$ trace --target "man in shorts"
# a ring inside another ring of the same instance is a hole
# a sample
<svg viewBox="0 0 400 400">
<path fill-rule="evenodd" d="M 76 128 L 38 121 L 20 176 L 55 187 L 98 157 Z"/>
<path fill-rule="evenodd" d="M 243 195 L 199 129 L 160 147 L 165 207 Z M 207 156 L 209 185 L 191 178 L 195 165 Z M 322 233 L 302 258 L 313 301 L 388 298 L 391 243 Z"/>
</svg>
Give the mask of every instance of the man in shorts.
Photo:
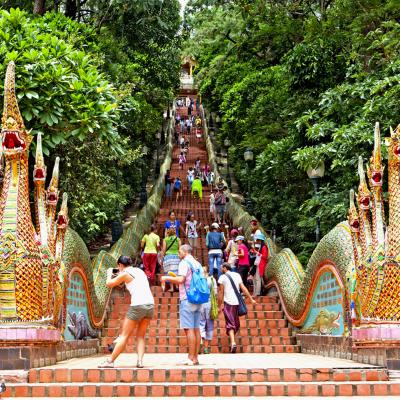
<svg viewBox="0 0 400 400">
<path fill-rule="evenodd" d="M 179 256 L 181 260 L 178 270 L 178 277 L 165 276 L 161 277 L 162 281 L 168 281 L 174 284 L 179 284 L 179 294 L 180 302 L 179 306 L 180 322 L 180 328 L 184 329 L 188 344 L 188 357 L 179 364 L 191 366 L 199 364 L 198 357 L 201 339 L 200 328 L 200 314 L 202 305 L 190 303 L 187 299 L 186 290 L 189 289 L 192 278 L 192 269 L 196 270 L 199 269 L 203 274 L 203 270 L 200 264 L 192 255 L 192 249 L 190 245 L 184 244 L 179 249 Z"/>
</svg>

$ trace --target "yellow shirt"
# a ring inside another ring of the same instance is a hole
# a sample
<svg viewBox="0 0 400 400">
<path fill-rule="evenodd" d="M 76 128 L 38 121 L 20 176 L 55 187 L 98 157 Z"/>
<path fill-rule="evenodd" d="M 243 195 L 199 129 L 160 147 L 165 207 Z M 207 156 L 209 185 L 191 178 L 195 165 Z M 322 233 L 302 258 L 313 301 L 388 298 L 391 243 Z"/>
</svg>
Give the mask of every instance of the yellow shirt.
<svg viewBox="0 0 400 400">
<path fill-rule="evenodd" d="M 160 241 L 160 237 L 156 234 L 152 231 L 149 235 L 145 234 L 142 240 L 145 244 L 144 251 L 144 253 L 148 253 L 152 254 L 157 253 L 157 248 L 159 245 Z"/>
</svg>

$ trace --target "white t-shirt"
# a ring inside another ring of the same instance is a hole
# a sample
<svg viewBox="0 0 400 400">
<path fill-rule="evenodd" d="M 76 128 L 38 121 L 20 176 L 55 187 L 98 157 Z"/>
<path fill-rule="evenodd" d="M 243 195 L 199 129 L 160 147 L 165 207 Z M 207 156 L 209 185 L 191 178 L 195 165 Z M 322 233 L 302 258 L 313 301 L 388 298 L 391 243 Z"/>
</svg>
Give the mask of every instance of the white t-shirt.
<svg viewBox="0 0 400 400">
<path fill-rule="evenodd" d="M 125 285 L 131 296 L 131 306 L 154 304 L 154 300 L 149 284 L 148 279 L 146 275 L 140 268 L 129 267 L 124 270 L 134 278 L 131 282 Z"/>
<path fill-rule="evenodd" d="M 239 285 L 243 282 L 241 277 L 240 274 L 239 274 L 235 272 L 229 271 L 225 274 L 221 275 L 218 281 L 218 283 L 223 285 L 224 287 L 224 302 L 225 302 L 230 305 L 238 305 L 239 303 L 238 299 L 232 286 L 231 282 L 227 276 L 225 275 L 229 274 L 238 290 L 239 292 L 240 290 Z"/>
<path fill-rule="evenodd" d="M 186 222 L 187 228 L 187 237 L 190 238 L 196 238 L 198 237 L 197 228 L 197 221 L 188 221 Z"/>
</svg>

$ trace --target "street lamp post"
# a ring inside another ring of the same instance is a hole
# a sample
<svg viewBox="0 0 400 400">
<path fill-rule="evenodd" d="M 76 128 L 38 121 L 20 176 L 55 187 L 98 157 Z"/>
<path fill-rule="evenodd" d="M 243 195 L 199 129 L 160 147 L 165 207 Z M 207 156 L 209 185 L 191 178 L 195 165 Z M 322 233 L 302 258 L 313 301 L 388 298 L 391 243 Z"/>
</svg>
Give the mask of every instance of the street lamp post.
<svg viewBox="0 0 400 400">
<path fill-rule="evenodd" d="M 229 148 L 231 144 L 230 140 L 227 137 L 224 141 L 224 145 L 226 149 L 227 165 L 227 172 L 226 181 L 229 189 L 231 186 L 231 181 L 229 165 Z"/>
<path fill-rule="evenodd" d="M 141 186 L 140 198 L 140 202 L 139 206 L 142 207 L 146 204 L 147 200 L 147 191 L 146 186 L 147 182 L 146 163 L 145 159 L 148 153 L 148 149 L 146 145 L 144 145 L 142 149 L 143 159 L 144 159 L 143 164 Z"/>
<path fill-rule="evenodd" d="M 247 189 L 246 202 L 245 200 L 247 210 L 251 215 L 253 211 L 253 205 L 251 200 L 250 191 L 250 178 L 249 180 L 250 172 L 250 165 L 253 161 L 254 157 L 253 149 L 248 147 L 244 153 L 244 159 L 246 163 L 247 167 Z"/>
<path fill-rule="evenodd" d="M 307 170 L 307 174 L 310 179 L 312 182 L 314 189 L 314 194 L 316 198 L 318 197 L 319 193 L 319 180 L 324 176 L 325 170 L 325 165 L 323 161 L 321 161 L 315 168 L 309 167 Z M 316 218 L 316 228 L 315 232 L 316 238 L 316 243 L 319 243 L 320 239 L 320 235 L 321 231 L 320 226 L 320 218 L 318 215 Z"/>
</svg>

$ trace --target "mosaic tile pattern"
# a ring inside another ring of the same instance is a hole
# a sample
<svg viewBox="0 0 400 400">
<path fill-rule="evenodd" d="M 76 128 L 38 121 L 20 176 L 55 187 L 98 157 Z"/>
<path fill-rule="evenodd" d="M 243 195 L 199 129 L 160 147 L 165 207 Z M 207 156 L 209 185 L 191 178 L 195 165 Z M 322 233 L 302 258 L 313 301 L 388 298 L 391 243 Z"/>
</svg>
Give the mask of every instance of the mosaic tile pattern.
<svg viewBox="0 0 400 400">
<path fill-rule="evenodd" d="M 327 331 L 325 334 L 328 333 L 332 335 L 343 335 L 345 330 L 344 327 L 344 315 L 342 290 L 341 289 L 336 278 L 332 272 L 328 271 L 328 272 L 323 273 L 319 279 L 314 292 L 309 313 L 303 325 L 303 329 L 311 327 L 322 313 L 328 313 L 332 315 L 336 324 L 331 324 L 326 327 Z"/>
</svg>

